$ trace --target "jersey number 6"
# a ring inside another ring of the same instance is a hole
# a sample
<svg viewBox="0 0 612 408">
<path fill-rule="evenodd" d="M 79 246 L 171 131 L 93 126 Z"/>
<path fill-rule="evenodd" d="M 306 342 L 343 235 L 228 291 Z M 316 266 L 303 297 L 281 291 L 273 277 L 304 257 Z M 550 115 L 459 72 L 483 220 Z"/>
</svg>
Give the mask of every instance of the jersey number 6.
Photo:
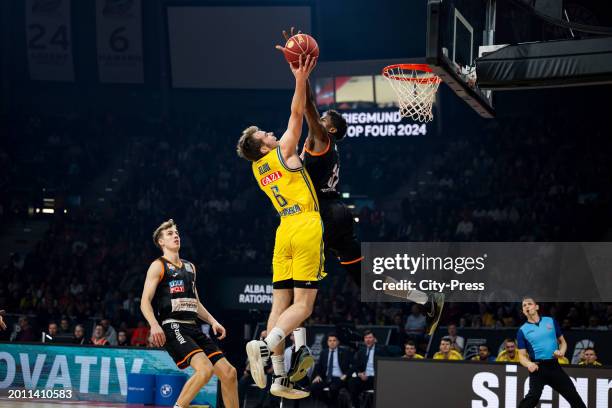
<svg viewBox="0 0 612 408">
<path fill-rule="evenodd" d="M 283 207 L 287 205 L 287 202 L 285 198 L 281 195 L 280 195 L 278 186 L 271 186 L 271 190 L 273 194 L 279 205 L 279 206 Z"/>
</svg>

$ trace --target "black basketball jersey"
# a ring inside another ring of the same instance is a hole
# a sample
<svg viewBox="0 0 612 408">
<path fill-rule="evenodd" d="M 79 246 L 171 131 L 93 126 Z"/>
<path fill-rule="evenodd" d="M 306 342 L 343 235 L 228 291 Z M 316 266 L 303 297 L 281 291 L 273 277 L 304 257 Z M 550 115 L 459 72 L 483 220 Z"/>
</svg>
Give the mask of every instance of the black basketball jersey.
<svg viewBox="0 0 612 408">
<path fill-rule="evenodd" d="M 160 323 L 167 319 L 188 320 L 195 320 L 197 317 L 197 309 L 198 301 L 196 297 L 195 286 L 196 277 L 194 265 L 186 260 L 181 260 L 182 264 L 180 268 L 162 257 L 157 259 L 162 262 L 163 270 L 155 295 L 156 305 L 156 310 Z"/>
<path fill-rule="evenodd" d="M 339 180 L 340 162 L 337 147 L 332 137 L 329 137 L 329 142 L 327 147 L 322 153 L 314 153 L 305 148 L 304 151 L 304 165 L 313 183 L 319 199 L 334 198 L 338 198 L 340 193 L 336 190 L 336 186 Z"/>
</svg>

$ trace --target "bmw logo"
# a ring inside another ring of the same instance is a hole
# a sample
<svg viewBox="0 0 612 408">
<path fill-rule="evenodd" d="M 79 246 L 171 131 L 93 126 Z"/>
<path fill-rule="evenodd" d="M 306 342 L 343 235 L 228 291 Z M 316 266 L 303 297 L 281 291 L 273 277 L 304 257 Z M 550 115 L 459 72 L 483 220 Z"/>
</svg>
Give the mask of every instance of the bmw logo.
<svg viewBox="0 0 612 408">
<path fill-rule="evenodd" d="M 161 385 L 160 392 L 163 397 L 169 397 L 171 396 L 173 391 L 171 385 L 167 384 Z"/>
</svg>

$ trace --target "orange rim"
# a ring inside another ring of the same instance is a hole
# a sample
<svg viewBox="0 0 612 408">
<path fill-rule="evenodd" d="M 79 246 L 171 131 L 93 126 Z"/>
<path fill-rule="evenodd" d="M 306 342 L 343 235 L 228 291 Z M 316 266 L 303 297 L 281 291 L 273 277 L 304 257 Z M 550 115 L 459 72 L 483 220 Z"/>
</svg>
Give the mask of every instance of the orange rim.
<svg viewBox="0 0 612 408">
<path fill-rule="evenodd" d="M 382 71 L 382 75 L 392 80 L 402 81 L 406 81 L 422 83 L 437 83 L 441 82 L 441 79 L 433 73 L 432 69 L 426 64 L 395 64 L 384 67 Z M 432 76 L 423 78 L 417 77 L 412 78 L 395 75 L 391 72 L 394 69 L 420 71 L 426 73 L 432 73 Z"/>
</svg>

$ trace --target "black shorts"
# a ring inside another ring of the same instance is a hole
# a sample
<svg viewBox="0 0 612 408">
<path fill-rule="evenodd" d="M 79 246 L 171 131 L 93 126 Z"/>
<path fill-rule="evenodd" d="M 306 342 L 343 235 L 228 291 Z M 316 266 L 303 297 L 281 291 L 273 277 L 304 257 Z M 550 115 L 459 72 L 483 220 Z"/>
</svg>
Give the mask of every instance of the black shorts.
<svg viewBox="0 0 612 408">
<path fill-rule="evenodd" d="M 173 322 L 163 324 L 162 328 L 165 334 L 166 340 L 164 347 L 180 369 L 184 369 L 188 367 L 192 356 L 200 352 L 204 353 L 213 365 L 218 361 L 225 357 L 223 353 L 212 339 L 203 333 L 198 325 Z"/>
<path fill-rule="evenodd" d="M 361 260 L 361 249 L 356 237 L 354 227 L 354 216 L 346 204 L 339 199 L 322 199 L 319 201 L 320 207 L 320 212 L 324 227 L 324 231 L 323 238 L 326 249 L 330 249 L 340 260 L 342 264 L 357 262 Z"/>
</svg>

